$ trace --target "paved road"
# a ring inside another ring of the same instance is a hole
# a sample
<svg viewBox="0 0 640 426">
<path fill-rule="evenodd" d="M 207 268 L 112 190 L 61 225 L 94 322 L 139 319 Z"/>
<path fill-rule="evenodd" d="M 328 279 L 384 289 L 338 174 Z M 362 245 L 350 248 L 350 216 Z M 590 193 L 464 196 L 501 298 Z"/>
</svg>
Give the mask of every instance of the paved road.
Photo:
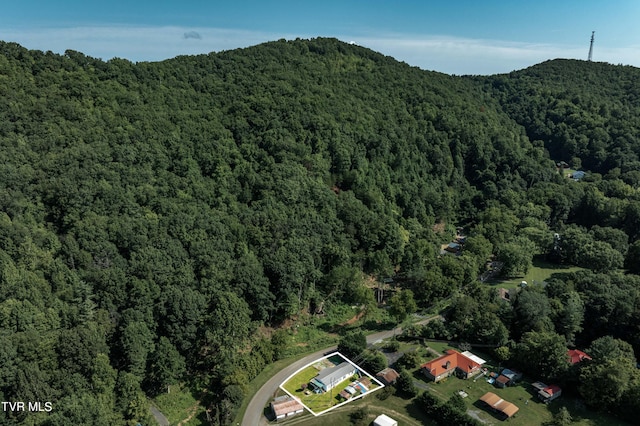
<svg viewBox="0 0 640 426">
<path fill-rule="evenodd" d="M 157 423 L 162 426 L 170 426 L 170 423 L 164 414 L 159 411 L 154 405 L 150 405 L 150 410 Z"/>
<path fill-rule="evenodd" d="M 336 350 L 336 347 L 330 347 L 318 351 L 299 360 L 294 362 L 277 373 L 262 386 L 256 393 L 248 405 L 242 423 L 243 426 L 267 425 L 269 423 L 263 413 L 264 408 L 273 397 L 277 391 L 280 385 L 288 376 L 292 374 L 300 368 L 321 357 L 326 353 Z M 402 329 L 398 326 L 397 328 L 372 334 L 367 336 L 367 343 L 372 344 L 380 340 L 387 339 L 401 333 Z M 436 317 L 428 318 L 421 320 L 416 324 L 424 324 L 435 318 L 442 318 L 436 315 Z"/>
</svg>

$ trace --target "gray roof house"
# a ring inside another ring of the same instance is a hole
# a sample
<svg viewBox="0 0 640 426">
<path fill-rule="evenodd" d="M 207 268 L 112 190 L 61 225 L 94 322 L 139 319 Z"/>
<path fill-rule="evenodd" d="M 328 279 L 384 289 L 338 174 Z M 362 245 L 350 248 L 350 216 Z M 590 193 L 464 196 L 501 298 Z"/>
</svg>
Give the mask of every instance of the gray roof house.
<svg viewBox="0 0 640 426">
<path fill-rule="evenodd" d="M 576 181 L 581 179 L 584 178 L 586 173 L 583 171 L 575 171 L 571 176 L 573 180 L 577 180 Z"/>
<path fill-rule="evenodd" d="M 318 393 L 328 391 L 343 381 L 354 375 L 356 372 L 356 367 L 347 362 L 344 362 L 330 368 L 326 368 L 319 372 L 310 382 L 311 387 Z"/>
</svg>

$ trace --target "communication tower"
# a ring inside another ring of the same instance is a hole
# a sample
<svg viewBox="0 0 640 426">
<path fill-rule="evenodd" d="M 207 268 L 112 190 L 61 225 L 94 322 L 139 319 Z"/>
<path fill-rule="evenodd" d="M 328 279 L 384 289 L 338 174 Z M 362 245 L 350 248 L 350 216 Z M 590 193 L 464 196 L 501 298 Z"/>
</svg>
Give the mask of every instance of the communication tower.
<svg viewBox="0 0 640 426">
<path fill-rule="evenodd" d="M 588 57 L 588 61 L 591 61 L 592 59 L 593 48 L 595 31 L 592 31 L 592 33 L 590 43 L 590 47 Z"/>
</svg>

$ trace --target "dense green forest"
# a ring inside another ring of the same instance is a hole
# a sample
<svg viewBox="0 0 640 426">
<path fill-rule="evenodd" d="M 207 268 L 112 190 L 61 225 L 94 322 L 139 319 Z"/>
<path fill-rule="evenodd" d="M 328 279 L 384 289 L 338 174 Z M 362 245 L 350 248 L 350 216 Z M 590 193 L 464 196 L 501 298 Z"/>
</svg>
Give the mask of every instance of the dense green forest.
<svg viewBox="0 0 640 426">
<path fill-rule="evenodd" d="M 244 49 L 142 64 L 116 58 L 105 62 L 71 50 L 62 55 L 28 50 L 14 43 L 0 43 L 0 398 L 4 401 L 53 401 L 51 413 L 3 412 L 0 425 L 150 424 L 147 399 L 180 382 L 196 382 L 210 390 L 212 422 L 227 425 L 245 396 L 246 383 L 281 354 L 287 319 L 348 305 L 375 312 L 377 304 L 363 277 L 393 277 L 420 310 L 449 297 L 448 321 L 421 331 L 427 335 L 492 344 L 528 371 L 568 384 L 594 409 L 613 411 L 629 419 L 640 407 L 640 374 L 634 356 L 640 344 L 640 69 L 599 63 L 554 60 L 514 73 L 487 77 L 459 77 L 421 70 L 361 47 L 329 39 L 272 42 Z M 500 302 L 495 291 L 477 281 L 491 255 L 504 263 L 502 274 L 510 277 L 525 274 L 535 256 L 584 270 L 554 276 L 545 286 L 527 286 L 510 305 Z M 440 246 L 453 238 L 445 229 L 462 224 L 468 237 L 461 256 L 440 256 Z M 590 349 L 595 361 L 580 371 L 570 369 L 560 354 L 575 346 Z M 588 172 L 580 181 L 567 179 L 559 161 Z M 598 398 L 604 380 L 611 388 L 606 402 Z M 524 355 L 541 348 L 539 358 Z"/>
</svg>

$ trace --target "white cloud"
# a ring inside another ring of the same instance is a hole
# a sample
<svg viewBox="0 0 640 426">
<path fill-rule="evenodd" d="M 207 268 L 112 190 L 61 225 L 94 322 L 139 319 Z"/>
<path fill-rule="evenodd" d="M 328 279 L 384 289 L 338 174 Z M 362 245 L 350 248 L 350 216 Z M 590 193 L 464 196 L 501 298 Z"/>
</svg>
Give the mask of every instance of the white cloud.
<svg viewBox="0 0 640 426">
<path fill-rule="evenodd" d="M 309 34 L 292 34 L 215 28 L 167 26 L 163 27 L 143 26 L 79 26 L 70 28 L 10 29 L 0 29 L 0 39 L 17 42 L 28 48 L 61 53 L 68 49 L 76 50 L 91 56 L 106 60 L 117 57 L 138 61 L 157 61 L 181 55 L 199 54 L 245 47 L 280 38 L 315 37 Z M 357 36 L 353 34 L 336 35 L 342 40 L 351 41 L 420 68 L 452 74 L 488 74 L 503 73 L 524 68 L 549 59 L 560 58 L 586 59 L 588 52 L 588 44 L 578 46 L 526 43 L 495 40 L 461 38 L 448 36 L 391 34 Z M 593 60 L 640 66 L 640 46 L 613 48 L 595 45 Z"/>
<path fill-rule="evenodd" d="M 281 35 L 250 31 L 209 28 L 192 28 L 172 26 L 158 27 L 110 26 L 81 26 L 66 28 L 49 28 L 22 30 L 0 29 L 0 38 L 7 41 L 15 41 L 28 48 L 61 53 L 68 49 L 79 51 L 91 56 L 106 60 L 116 57 L 129 59 L 133 61 L 157 61 L 181 55 L 196 54 L 245 47 L 285 36 Z"/>
</svg>

